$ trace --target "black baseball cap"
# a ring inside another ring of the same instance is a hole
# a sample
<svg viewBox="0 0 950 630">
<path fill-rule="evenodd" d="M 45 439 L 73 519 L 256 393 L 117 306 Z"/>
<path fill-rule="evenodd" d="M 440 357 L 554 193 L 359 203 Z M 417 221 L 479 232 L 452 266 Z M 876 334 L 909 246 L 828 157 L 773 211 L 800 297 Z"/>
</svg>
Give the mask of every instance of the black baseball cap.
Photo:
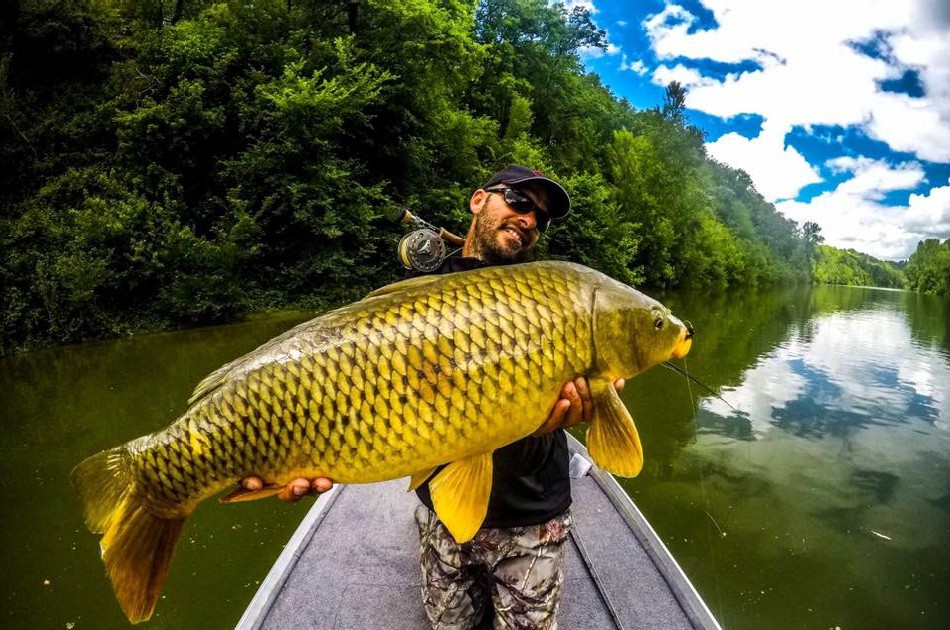
<svg viewBox="0 0 950 630">
<path fill-rule="evenodd" d="M 499 184 L 506 184 L 516 187 L 520 184 L 532 182 L 539 184 L 546 190 L 549 204 L 548 213 L 550 218 L 562 218 L 569 213 L 571 205 L 570 198 L 567 192 L 560 184 L 545 176 L 539 171 L 530 169 L 523 166 L 512 164 L 501 170 L 491 177 L 481 188 L 486 189 Z"/>
</svg>

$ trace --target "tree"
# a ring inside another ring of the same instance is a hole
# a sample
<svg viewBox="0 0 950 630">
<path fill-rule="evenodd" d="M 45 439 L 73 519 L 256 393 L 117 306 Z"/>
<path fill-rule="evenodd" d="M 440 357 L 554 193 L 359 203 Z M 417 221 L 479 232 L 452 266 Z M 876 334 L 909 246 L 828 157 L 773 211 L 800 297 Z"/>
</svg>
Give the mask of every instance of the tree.
<svg viewBox="0 0 950 630">
<path fill-rule="evenodd" d="M 802 236 L 806 244 L 810 246 L 814 246 L 825 241 L 824 237 L 820 234 L 821 228 L 816 222 L 805 222 L 802 227 Z"/>
<path fill-rule="evenodd" d="M 394 253 L 398 233 L 384 218 L 392 207 L 407 206 L 433 222 L 458 231 L 470 220 L 466 204 L 472 186 L 506 163 L 527 163 L 566 183 L 576 208 L 543 239 L 540 252 L 582 262 L 629 283 L 659 287 L 687 284 L 716 287 L 810 280 L 818 229 L 797 227 L 758 194 L 748 175 L 707 158 L 702 132 L 687 121 L 685 88 L 670 84 L 663 105 L 639 112 L 584 70 L 579 51 L 607 46 L 605 32 L 594 24 L 589 9 L 535 0 L 360 0 L 355 30 L 351 0 L 142 0 L 23 0 L 10 23 L 0 24 L 4 53 L 0 58 L 0 218 L 0 354 L 27 343 L 76 341 L 134 331 L 230 320 L 249 310 L 288 307 L 323 308 L 351 300 L 399 275 Z M 861 262 L 872 282 L 889 282 L 890 268 Z M 922 284 L 932 275 L 922 257 L 915 271 Z"/>
<path fill-rule="evenodd" d="M 904 284 L 904 276 L 893 263 L 878 260 L 872 257 L 854 250 L 840 250 L 826 245 L 816 244 L 813 262 L 813 273 L 816 283 L 901 288 Z"/>
<path fill-rule="evenodd" d="M 950 295 L 950 238 L 942 243 L 936 239 L 927 239 L 918 243 L 916 251 L 912 254 L 905 269 L 906 278 L 910 289 L 919 292 L 946 296 Z"/>
<path fill-rule="evenodd" d="M 682 122 L 684 118 L 685 106 L 687 91 L 678 81 L 672 81 L 666 87 L 662 112 L 663 116 L 669 120 L 677 122 Z"/>
</svg>

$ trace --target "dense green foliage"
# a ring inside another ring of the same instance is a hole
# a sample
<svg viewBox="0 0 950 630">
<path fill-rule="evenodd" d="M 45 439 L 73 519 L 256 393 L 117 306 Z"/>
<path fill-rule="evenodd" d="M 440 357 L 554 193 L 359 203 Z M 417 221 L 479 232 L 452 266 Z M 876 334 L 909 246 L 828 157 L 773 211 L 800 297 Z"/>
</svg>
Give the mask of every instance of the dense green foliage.
<svg viewBox="0 0 950 630">
<path fill-rule="evenodd" d="M 891 288 L 902 288 L 904 284 L 904 273 L 893 263 L 880 260 L 853 250 L 841 250 L 828 246 L 818 244 L 815 251 L 813 276 L 818 283 L 860 286 L 875 286 Z"/>
<path fill-rule="evenodd" d="M 909 288 L 918 292 L 946 296 L 950 296 L 950 239 L 941 242 L 935 238 L 919 242 L 916 251 L 910 258 L 904 271 Z"/>
<path fill-rule="evenodd" d="M 562 180 L 573 196 L 576 211 L 549 232 L 540 253 L 584 262 L 629 283 L 667 287 L 687 284 L 715 288 L 810 280 L 814 241 L 759 195 L 746 174 L 714 162 L 704 154 L 702 133 L 683 118 L 683 90 L 672 83 L 663 105 L 638 112 L 582 70 L 579 47 L 605 47 L 605 36 L 584 8 L 566 9 L 543 0 L 266 0 L 254 3 L 206 0 L 22 0 L 0 29 L 0 290 L 4 305 L 0 331 L 0 353 L 37 341 L 69 342 L 152 328 L 227 321 L 249 310 L 292 306 L 319 308 L 349 300 L 400 275 L 393 254 L 398 232 L 384 217 L 393 207 L 406 206 L 456 232 L 467 229 L 467 196 L 489 173 L 510 162 L 528 164 Z"/>
</svg>

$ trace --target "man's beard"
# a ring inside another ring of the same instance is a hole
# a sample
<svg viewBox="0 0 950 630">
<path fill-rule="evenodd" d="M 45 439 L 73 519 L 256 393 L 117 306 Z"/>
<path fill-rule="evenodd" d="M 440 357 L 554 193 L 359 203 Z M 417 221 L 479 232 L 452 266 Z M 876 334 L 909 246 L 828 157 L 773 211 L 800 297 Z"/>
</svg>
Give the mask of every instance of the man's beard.
<svg viewBox="0 0 950 630">
<path fill-rule="evenodd" d="M 529 259 L 534 243 L 529 243 L 531 237 L 530 233 L 520 228 L 513 222 L 494 222 L 483 214 L 478 214 L 475 219 L 473 247 L 473 254 L 485 262 L 491 264 L 507 264 L 523 262 Z M 500 232 L 508 225 L 514 226 L 522 238 L 522 244 L 518 246 L 509 245 L 507 238 L 500 242 Z"/>
</svg>

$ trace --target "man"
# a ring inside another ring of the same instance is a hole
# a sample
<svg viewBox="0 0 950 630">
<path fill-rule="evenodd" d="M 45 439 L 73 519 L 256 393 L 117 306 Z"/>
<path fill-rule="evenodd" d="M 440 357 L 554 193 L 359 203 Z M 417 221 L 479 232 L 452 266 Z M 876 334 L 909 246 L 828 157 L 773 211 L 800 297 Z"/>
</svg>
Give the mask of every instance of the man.
<svg viewBox="0 0 950 630">
<path fill-rule="evenodd" d="M 420 532 L 420 547 L 423 581 L 423 601 L 433 629 L 474 629 L 483 619 L 491 601 L 495 628 L 556 629 L 556 613 L 560 594 L 563 545 L 571 525 L 567 441 L 562 429 L 586 420 L 592 403 L 585 378 L 578 378 L 562 386 L 561 397 L 537 433 L 498 450 L 493 455 L 493 482 L 487 517 L 472 541 L 459 546 L 434 514 L 427 482 L 416 491 L 422 504 L 415 513 Z M 540 173 L 513 164 L 495 174 L 471 196 L 469 207 L 473 217 L 460 257 L 447 258 L 436 273 L 463 271 L 489 265 L 525 262 L 551 219 L 563 218 L 570 210 L 570 197 L 560 185 Z M 296 479 L 278 495 L 285 500 L 295 500 L 304 495 L 326 491 L 333 485 L 330 479 Z M 263 484 L 258 477 L 243 480 L 247 489 L 258 489 Z M 622 379 L 615 384 L 619 392 L 623 385 Z"/>
</svg>

